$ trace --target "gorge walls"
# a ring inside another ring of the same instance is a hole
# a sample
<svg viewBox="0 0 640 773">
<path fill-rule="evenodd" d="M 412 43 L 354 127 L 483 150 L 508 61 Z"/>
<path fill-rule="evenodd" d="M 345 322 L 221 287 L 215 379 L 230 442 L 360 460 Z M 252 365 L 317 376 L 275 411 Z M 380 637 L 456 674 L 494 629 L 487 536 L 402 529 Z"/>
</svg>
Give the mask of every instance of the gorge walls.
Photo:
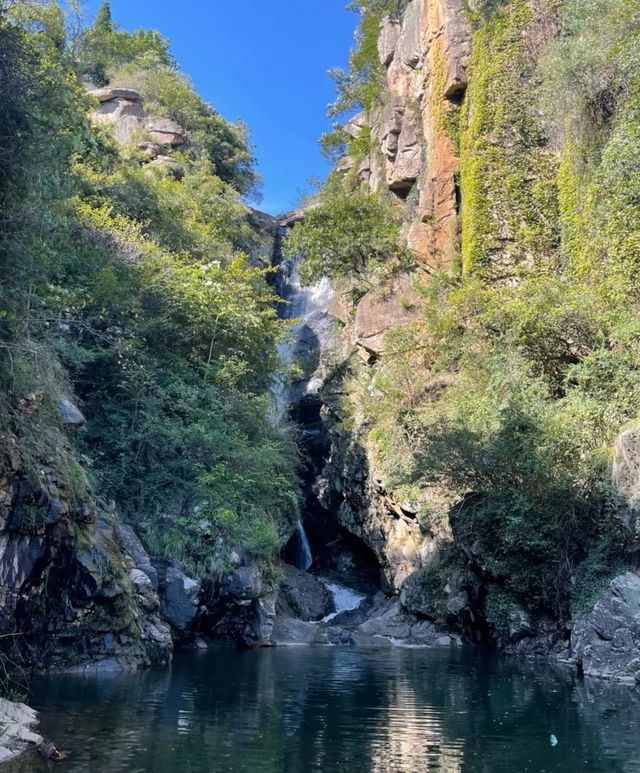
<svg viewBox="0 0 640 773">
<path fill-rule="evenodd" d="M 379 563 L 387 592 L 398 595 L 405 610 L 511 652 L 559 657 L 591 670 L 631 678 L 638 644 L 628 640 L 621 659 L 592 641 L 617 592 L 621 599 L 616 632 L 604 632 L 607 642 L 626 637 L 634 612 L 636 559 L 634 454 L 638 403 L 627 388 L 604 393 L 594 369 L 611 357 L 611 368 L 621 374 L 630 340 L 622 328 L 605 321 L 613 308 L 625 319 L 636 312 L 626 290 L 637 220 L 623 222 L 607 205 L 608 190 L 617 189 L 623 157 L 633 165 L 628 147 L 615 139 L 630 136 L 634 96 L 595 60 L 594 41 L 619 34 L 619 9 L 609 8 L 597 19 L 575 4 L 527 0 L 464 3 L 460 0 L 416 0 L 364 8 L 352 72 L 341 80 L 343 106 L 355 92 L 363 108 L 338 128 L 334 142 L 345 151 L 310 217 L 309 233 L 320 233 L 333 212 L 350 213 L 341 196 L 360 212 L 383 201 L 400 225 L 399 246 L 383 261 L 373 234 L 368 275 L 327 260 L 336 288 L 329 309 L 339 322 L 341 335 L 322 394 L 324 419 L 332 447 L 314 489 L 319 502 L 344 531 L 363 541 Z M 587 430 L 586 415 L 600 416 L 597 432 Z"/>
</svg>

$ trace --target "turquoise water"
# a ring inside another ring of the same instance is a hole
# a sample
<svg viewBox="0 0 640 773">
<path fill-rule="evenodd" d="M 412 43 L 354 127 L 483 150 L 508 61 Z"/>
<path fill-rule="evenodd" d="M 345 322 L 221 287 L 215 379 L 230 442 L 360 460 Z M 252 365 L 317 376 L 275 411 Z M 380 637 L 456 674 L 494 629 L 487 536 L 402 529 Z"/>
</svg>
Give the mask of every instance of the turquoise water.
<svg viewBox="0 0 640 773">
<path fill-rule="evenodd" d="M 240 652 L 228 648 L 178 654 L 171 668 L 116 676 L 84 677 L 57 675 L 35 681 L 31 703 L 42 712 L 41 731 L 70 755 L 55 771 L 154 773 L 245 771 L 252 773 L 334 771 L 349 773 L 416 773 L 420 771 L 515 773 L 556 771 L 640 771 L 640 690 L 583 681 L 567 672 L 495 658 L 470 649 L 415 650 L 417 649 L 295 648 Z M 29 756 L 2 769 L 8 772 L 49 770 L 45 763 Z M 550 734 L 557 736 L 558 745 L 551 746 Z"/>
</svg>

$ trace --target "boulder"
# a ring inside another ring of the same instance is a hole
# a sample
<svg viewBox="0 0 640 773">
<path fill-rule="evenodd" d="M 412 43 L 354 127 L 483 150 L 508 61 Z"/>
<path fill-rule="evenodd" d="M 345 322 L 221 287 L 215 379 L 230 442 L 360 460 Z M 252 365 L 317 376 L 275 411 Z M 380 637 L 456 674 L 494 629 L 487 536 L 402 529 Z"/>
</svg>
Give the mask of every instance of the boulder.
<svg viewBox="0 0 640 773">
<path fill-rule="evenodd" d="M 605 678 L 631 682 L 640 681 L 640 573 L 628 572 L 616 577 L 597 601 L 591 611 L 574 622 L 571 637 L 571 653 L 586 676 Z"/>
<path fill-rule="evenodd" d="M 122 98 L 117 98 L 102 102 L 96 110 L 92 111 L 91 118 L 93 123 L 99 125 L 109 125 L 113 127 L 113 131 L 116 141 L 122 144 L 127 143 L 141 126 L 144 115 L 144 110 L 140 102 Z"/>
<path fill-rule="evenodd" d="M 128 88 L 106 87 L 90 90 L 87 94 L 102 103 L 120 99 L 132 102 L 138 102 L 140 99 L 140 95 L 138 91 Z"/>
<path fill-rule="evenodd" d="M 190 634 L 198 611 L 200 590 L 200 583 L 186 575 L 179 561 L 157 558 L 153 562 L 159 577 L 159 592 L 162 615 L 169 624 L 178 639 L 185 638 Z"/>
<path fill-rule="evenodd" d="M 154 590 L 158 591 L 159 583 L 158 573 L 151 560 L 141 541 L 132 527 L 128 524 L 118 521 L 116 525 L 117 533 L 120 542 L 124 552 L 129 559 L 134 568 L 140 570 L 146 574 L 150 581 Z"/>
<path fill-rule="evenodd" d="M 318 580 L 315 576 L 289 565 L 284 566 L 284 578 L 280 587 L 280 592 L 278 600 L 278 612 L 287 613 L 304 621 L 318 621 L 335 610 L 335 606 L 332 595 L 323 583 Z"/>
<path fill-rule="evenodd" d="M 357 344 L 374 353 L 384 352 L 385 344 L 384 340 L 386 332 L 398 326 L 409 323 L 417 318 L 420 312 L 420 298 L 412 286 L 412 278 L 410 274 L 404 273 L 396 278 L 392 283 L 390 292 L 383 295 L 376 289 L 372 289 L 364 295 L 357 306 L 355 318 L 355 339 Z"/>
<path fill-rule="evenodd" d="M 186 140 L 186 133 L 183 127 L 171 120 L 166 118 L 154 116 L 149 116 L 144 121 L 144 125 L 150 135 L 152 140 L 162 145 L 168 145 L 174 147 L 185 144 Z"/>
<path fill-rule="evenodd" d="M 261 596 L 263 588 L 261 575 L 258 567 L 253 561 L 249 561 L 238 567 L 231 573 L 225 577 L 221 583 L 220 590 L 220 596 L 223 598 L 241 606 L 250 604 Z"/>
<path fill-rule="evenodd" d="M 278 646 L 286 646 L 320 644 L 324 644 L 328 643 L 327 635 L 321 627 L 313 623 L 286 617 L 277 617 L 273 626 L 271 637 L 271 644 Z"/>
<path fill-rule="evenodd" d="M 147 574 L 139 569 L 134 568 L 130 570 L 129 575 L 135 590 L 139 597 L 141 607 L 147 611 L 157 611 L 159 608 L 159 599 Z"/>
<path fill-rule="evenodd" d="M 71 427 L 79 427 L 86 423 L 86 418 L 75 404 L 71 400 L 65 399 L 58 404 L 58 413 L 64 425 Z"/>
<path fill-rule="evenodd" d="M 15 703 L 0 697 L 0 764 L 20 754 L 30 747 L 37 748 L 43 744 L 44 740 L 34 729 L 38 722 L 37 712 L 23 703 Z"/>
</svg>

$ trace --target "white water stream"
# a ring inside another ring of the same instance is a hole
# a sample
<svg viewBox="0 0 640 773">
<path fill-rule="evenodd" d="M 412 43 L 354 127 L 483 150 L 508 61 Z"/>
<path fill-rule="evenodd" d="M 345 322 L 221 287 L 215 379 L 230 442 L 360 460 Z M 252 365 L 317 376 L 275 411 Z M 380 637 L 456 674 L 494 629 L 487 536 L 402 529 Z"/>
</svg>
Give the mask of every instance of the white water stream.
<svg viewBox="0 0 640 773">
<path fill-rule="evenodd" d="M 325 623 L 329 622 L 342 612 L 356 609 L 366 597 L 364 594 L 360 594 L 348 587 L 322 577 L 317 577 L 333 595 L 336 611 L 324 617 L 321 622 Z"/>
<path fill-rule="evenodd" d="M 296 564 L 297 568 L 306 571 L 309 569 L 313 562 L 313 558 L 308 538 L 301 520 L 299 520 L 297 526 L 298 547 Z"/>
<path fill-rule="evenodd" d="M 299 274 L 300 255 L 293 258 L 283 257 L 278 269 L 278 291 L 284 303 L 280 310 L 281 318 L 294 321 L 286 339 L 278 345 L 278 349 L 283 368 L 284 374 L 288 373 L 296 363 L 304 369 L 308 362 L 309 358 L 319 354 L 328 347 L 332 339 L 333 321 L 327 310 L 327 306 L 333 296 L 333 292 L 328 279 L 324 278 L 312 286 L 302 284 Z M 317 379 L 290 384 L 286 375 L 277 374 L 271 389 L 275 405 L 275 417 L 278 422 L 285 419 L 289 405 L 301 401 L 305 395 L 317 390 L 322 382 Z M 278 238 L 282 240 L 282 232 Z"/>
</svg>

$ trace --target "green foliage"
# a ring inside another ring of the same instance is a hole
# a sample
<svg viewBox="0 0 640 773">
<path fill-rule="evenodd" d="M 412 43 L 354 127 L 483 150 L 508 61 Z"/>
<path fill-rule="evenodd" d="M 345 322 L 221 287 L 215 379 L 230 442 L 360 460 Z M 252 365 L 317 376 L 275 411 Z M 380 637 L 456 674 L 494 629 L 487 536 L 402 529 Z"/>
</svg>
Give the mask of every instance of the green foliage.
<svg viewBox="0 0 640 773">
<path fill-rule="evenodd" d="M 0 256 L 3 280 L 0 290 L 0 433 L 14 441 L 37 489 L 43 467 L 52 468 L 80 513 L 93 488 L 115 500 L 158 552 L 183 557 L 195 572 L 223 569 L 231 550 L 246 547 L 269 566 L 298 516 L 297 460 L 293 440 L 271 423 L 267 389 L 278 361 L 276 343 L 285 331 L 276 314 L 276 299 L 263 270 L 251 266 L 246 256 L 256 240 L 241 198 L 255 179 L 243 131 L 219 117 L 172 67 L 167 44 L 155 33 L 118 33 L 104 8 L 95 24 L 66 50 L 49 22 L 59 16 L 57 4 L 44 4 L 38 17 L 17 6 L 11 20 L 0 15 L 1 62 L 0 107 L 8 137 L 0 175 Z M 180 177 L 143 165 L 133 149 L 117 147 L 103 131 L 90 128 L 88 105 L 78 76 L 94 65 L 136 72 L 149 103 L 157 113 L 182 121 L 193 142 L 179 159 Z M 57 414 L 57 403 L 75 392 L 88 419 L 85 431 L 66 439 Z M 40 528 L 39 515 L 27 507 L 18 517 L 25 532 Z M 90 458 L 93 471 L 90 482 L 82 466 Z"/>
<path fill-rule="evenodd" d="M 302 254 L 305 258 L 299 269 L 304 282 L 313 282 L 324 276 L 335 277 L 353 277 L 366 282 L 377 272 L 392 265 L 405 255 L 399 243 L 399 231 L 390 206 L 381 195 L 355 191 L 350 193 L 336 180 L 324 189 L 317 204 L 307 210 L 304 221 L 296 225 L 287 238 L 286 249 L 289 254 Z"/>
<path fill-rule="evenodd" d="M 516 266 L 524 262 L 538 261 L 553 254 L 558 242 L 556 208 L 555 160 L 548 151 L 546 135 L 534 108 L 536 70 L 526 41 L 533 14 L 525 0 L 513 0 L 495 12 L 474 32 L 471 59 L 469 65 L 470 84 L 463 107 L 461 136 L 462 254 L 464 271 L 483 272 L 494 278 L 507 278 L 513 274 Z"/>
<path fill-rule="evenodd" d="M 111 33 L 115 31 L 115 26 L 113 20 L 110 4 L 108 0 L 104 0 L 96 16 L 94 24 L 94 29 L 97 31 L 107 33 Z"/>
<path fill-rule="evenodd" d="M 118 30 L 112 20 L 109 4 L 105 3 L 100 9 L 93 26 L 83 31 L 74 42 L 74 54 L 80 74 L 96 85 L 101 86 L 109 82 L 108 71 L 127 65 L 136 64 L 141 67 L 163 66 L 174 67 L 174 62 L 170 53 L 168 41 L 155 30 L 138 30 L 133 33 Z"/>
<path fill-rule="evenodd" d="M 255 160 L 250 144 L 247 127 L 241 123 L 229 123 L 195 92 L 188 78 L 171 67 L 158 63 L 148 64 L 134 60 L 119 69 L 115 69 L 109 74 L 113 82 L 138 89 L 148 112 L 173 119 L 188 131 L 191 149 L 198 156 L 207 159 L 213 166 L 214 174 L 244 195 L 250 194 L 256 197 L 259 180 L 254 166 Z"/>
</svg>

